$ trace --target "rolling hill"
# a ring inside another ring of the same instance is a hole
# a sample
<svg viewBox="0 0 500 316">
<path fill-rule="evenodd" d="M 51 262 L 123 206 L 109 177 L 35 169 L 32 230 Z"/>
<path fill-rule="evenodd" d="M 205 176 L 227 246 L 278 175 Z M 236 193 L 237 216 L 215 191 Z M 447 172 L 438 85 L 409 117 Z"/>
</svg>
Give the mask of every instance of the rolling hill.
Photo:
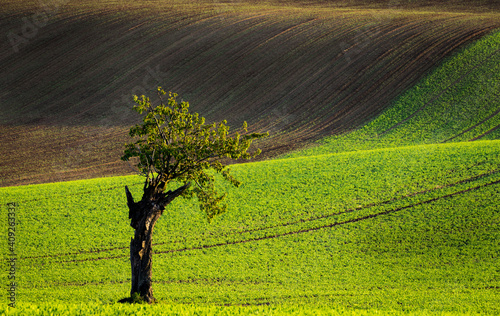
<svg viewBox="0 0 500 316">
<path fill-rule="evenodd" d="M 320 141 L 321 146 L 313 147 L 305 150 L 287 154 L 282 157 L 306 156 L 330 153 L 425 144 L 460 142 L 470 142 L 487 139 L 491 140 L 498 139 L 500 135 L 500 100 L 499 96 L 500 86 L 500 32 L 495 32 L 466 47 L 447 60 L 417 84 L 396 98 L 390 107 L 380 115 L 364 126 L 350 133 L 325 138 Z"/>
<path fill-rule="evenodd" d="M 15 201 L 15 247 L 18 314 L 173 314 L 429 315 L 499 314 L 500 291 L 499 249 L 500 134 L 500 56 L 499 7 L 490 1 L 431 1 L 386 2 L 378 1 L 215 2 L 155 1 L 61 1 L 49 8 L 26 0 L 5 2 L 0 12 L 2 33 L 29 34 L 16 53 L 10 39 L 1 48 L 0 140 L 3 148 L 1 168 L 0 205 Z M 227 212 L 208 225 L 193 201 L 175 200 L 158 222 L 154 236 L 153 287 L 161 303 L 153 307 L 116 305 L 116 301 L 128 295 L 130 279 L 128 245 L 132 235 L 122 187 L 129 185 L 135 195 L 140 194 L 142 179 L 135 176 L 94 178 L 129 173 L 118 160 L 130 126 L 133 122 L 128 95 L 152 91 L 157 84 L 178 93 L 211 121 L 226 118 L 236 126 L 246 119 L 253 131 L 271 130 L 273 136 L 260 144 L 270 159 L 231 166 L 234 173 L 244 184 L 238 189 L 222 186 L 229 194 Z M 54 12 L 45 23 L 32 14 Z M 36 30 L 23 29 L 27 22 L 38 21 Z M 8 236 L 8 225 L 1 225 L 0 235 Z M 81 180 L 21 186 L 30 183 L 73 180 Z M 1 273 L 0 280 L 8 285 L 8 273 Z M 1 207 L 1 216 L 7 219 L 7 207 Z M 14 311 L 0 304 L 0 313 Z"/>
<path fill-rule="evenodd" d="M 499 6 L 488 1 L 474 2 L 474 6 L 458 1 L 428 2 L 351 1 L 295 2 L 223 2 L 203 1 L 188 4 L 184 1 L 57 1 L 44 7 L 35 1 L 5 1 L 0 12 L 2 34 L 6 34 L 0 50 L 1 93 L 0 110 L 0 140 L 3 150 L 0 165 L 0 186 L 7 186 L 126 174 L 131 170 L 119 160 L 129 127 L 135 120 L 131 110 L 131 95 L 151 92 L 158 85 L 175 92 L 192 104 L 192 108 L 212 121 L 226 119 L 236 127 L 246 119 L 252 131 L 270 131 L 273 136 L 259 144 L 268 159 L 301 148 L 323 137 L 341 134 L 363 126 L 387 109 L 398 97 L 411 88 L 454 52 L 499 27 Z"/>
<path fill-rule="evenodd" d="M 228 212 L 209 225 L 194 203 L 178 199 L 169 206 L 157 225 L 154 236 L 153 274 L 155 295 L 161 302 L 158 313 L 182 309 L 189 315 L 196 313 L 208 314 L 215 307 L 219 314 L 247 314 L 254 309 L 268 315 L 278 311 L 310 315 L 328 313 L 360 315 L 365 311 L 370 315 L 377 313 L 403 315 L 407 312 L 422 314 L 498 314 L 500 272 L 497 265 L 500 216 L 498 205 L 500 185 L 500 141 L 478 141 L 474 142 L 412 146 L 263 161 L 233 166 L 233 173 L 245 183 L 240 189 L 229 189 Z M 135 195 L 141 193 L 141 179 L 135 176 L 127 176 L 15 187 L 0 188 L 0 203 L 16 202 L 16 264 L 17 298 L 20 313 L 29 314 L 36 309 L 41 315 L 75 308 L 84 315 L 100 310 L 116 313 L 125 307 L 113 303 L 128 295 L 130 283 L 129 242 L 132 235 L 123 190 L 124 185 L 131 185 Z M 146 313 L 153 310 L 131 305 L 127 310 Z M 0 278 L 5 285 L 9 283 L 4 272 Z M 1 229 L 3 237 L 7 235 L 5 224 Z"/>
</svg>

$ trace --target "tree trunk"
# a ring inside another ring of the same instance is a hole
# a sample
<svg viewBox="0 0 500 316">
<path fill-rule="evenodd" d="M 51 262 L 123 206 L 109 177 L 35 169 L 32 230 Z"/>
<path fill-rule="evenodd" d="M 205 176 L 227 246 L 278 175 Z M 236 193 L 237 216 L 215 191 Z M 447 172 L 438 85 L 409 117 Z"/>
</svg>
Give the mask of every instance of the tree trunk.
<svg viewBox="0 0 500 316">
<path fill-rule="evenodd" d="M 143 300 L 149 303 L 154 303 L 156 300 L 153 295 L 152 282 L 152 237 L 154 226 L 168 204 L 186 190 L 189 185 L 189 183 L 173 191 L 163 192 L 155 192 L 153 189 L 145 187 L 142 200 L 138 202 L 134 202 L 132 195 L 127 187 L 125 187 L 129 212 L 129 217 L 131 220 L 131 226 L 134 228 L 135 232 L 130 244 L 130 257 L 132 274 L 131 281 L 131 298 L 134 293 L 138 293 Z"/>
</svg>

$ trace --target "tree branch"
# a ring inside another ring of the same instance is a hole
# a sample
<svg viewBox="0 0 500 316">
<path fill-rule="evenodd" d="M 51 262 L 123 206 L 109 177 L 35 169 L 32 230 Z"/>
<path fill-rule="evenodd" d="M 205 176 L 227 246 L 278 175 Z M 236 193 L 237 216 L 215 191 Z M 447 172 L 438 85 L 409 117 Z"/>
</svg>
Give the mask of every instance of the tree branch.
<svg viewBox="0 0 500 316">
<path fill-rule="evenodd" d="M 128 165 L 133 172 L 138 173 L 138 175 L 142 175 L 141 176 L 145 175 L 144 173 L 138 170 L 137 170 L 131 165 L 129 160 L 126 161 Z"/>
<path fill-rule="evenodd" d="M 132 195 L 130 191 L 127 186 L 125 186 L 125 190 L 127 199 L 127 204 L 129 208 L 129 219 L 131 219 L 131 224 L 130 224 L 132 228 L 136 229 L 139 221 L 141 217 L 140 210 L 137 206 L 137 203 L 135 203 Z"/>
<path fill-rule="evenodd" d="M 165 144 L 169 144 L 168 143 L 166 136 L 161 129 L 160 125 L 157 118 L 156 117 L 156 113 L 155 115 L 154 110 L 151 105 L 150 103 L 148 110 L 152 112 L 150 113 L 153 113 L 153 117 L 155 121 L 156 125 L 158 129 L 158 133 L 160 134 L 162 138 L 165 143 Z M 163 102 L 160 95 L 161 104 L 163 105 Z"/>
<path fill-rule="evenodd" d="M 181 195 L 184 191 L 190 187 L 191 183 L 189 182 L 184 185 L 180 187 L 173 191 L 169 191 L 166 193 L 164 193 L 165 198 L 163 199 L 162 203 L 163 207 L 167 205 L 177 197 Z M 163 213 L 163 209 L 162 208 L 161 214 Z"/>
</svg>

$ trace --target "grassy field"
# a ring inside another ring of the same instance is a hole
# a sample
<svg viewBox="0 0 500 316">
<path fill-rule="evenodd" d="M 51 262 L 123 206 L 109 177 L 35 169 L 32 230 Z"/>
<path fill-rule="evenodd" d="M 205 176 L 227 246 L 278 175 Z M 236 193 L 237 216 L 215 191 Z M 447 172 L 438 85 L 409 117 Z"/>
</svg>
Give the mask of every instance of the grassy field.
<svg viewBox="0 0 500 316">
<path fill-rule="evenodd" d="M 222 99 L 218 106 L 199 105 L 199 109 L 210 109 L 212 118 L 234 112 L 233 119 L 255 118 L 255 129 L 274 128 L 274 141 L 290 150 L 287 141 L 310 147 L 277 158 L 231 166 L 234 175 L 244 183 L 239 189 L 220 183 L 220 189 L 228 192 L 228 212 L 208 224 L 194 201 L 179 199 L 170 204 L 156 226 L 153 243 L 153 287 L 160 304 L 153 306 L 116 304 L 130 293 L 129 243 L 134 231 L 129 225 L 124 186 L 128 184 L 134 196 L 140 196 L 142 179 L 133 175 L 0 188 L 0 217 L 8 221 L 8 203 L 15 202 L 15 244 L 9 246 L 7 237 L 0 242 L 2 254 L 8 259 L 13 245 L 16 254 L 16 310 L 6 306 L 7 293 L 0 306 L 0 314 L 25 315 L 263 315 L 500 315 L 500 270 L 498 265 L 500 228 L 500 100 L 500 32 L 490 32 L 499 22 L 479 4 L 471 13 L 454 1 L 431 10 L 419 1 L 394 13 L 374 1 L 355 1 L 347 8 L 334 1 L 294 4 L 287 7 L 249 3 L 221 6 L 200 2 L 195 5 L 169 1 L 178 14 L 162 25 L 169 13 L 154 14 L 148 22 L 117 11 L 118 2 L 99 14 L 102 5 L 94 1 L 71 3 L 56 17 L 55 26 L 77 30 L 86 26 L 89 18 L 114 28 L 110 35 L 132 28 L 137 31 L 88 56 L 79 54 L 81 44 L 66 41 L 59 52 L 71 51 L 82 59 L 61 73 L 46 96 L 39 91 L 25 99 L 24 109 L 32 110 L 46 100 L 49 115 L 30 123 L 2 126 L 1 142 L 10 153 L 3 158 L 0 173 L 9 175 L 1 185 L 85 177 L 111 170 L 119 154 L 123 121 L 111 124 L 97 124 L 98 102 L 84 113 L 85 97 L 63 112 L 64 103 L 47 101 L 74 85 L 71 74 L 93 60 L 100 69 L 110 60 L 100 53 L 126 39 L 145 38 L 120 56 L 132 59 L 141 53 L 149 63 L 135 62 L 135 69 L 119 75 L 98 88 L 107 92 L 155 61 L 168 60 L 180 67 L 169 70 L 180 86 L 198 87 L 185 93 L 196 100 L 203 91 L 211 91 L 204 102 Z M 29 2 L 7 2 L 3 15 L 18 18 Z M 221 65 L 230 69 L 247 63 L 262 72 L 251 75 L 215 69 Z M 149 53 L 137 48 L 159 37 L 173 39 L 169 46 L 156 45 Z M 148 13 L 161 2 L 149 2 L 144 8 L 131 2 L 121 3 Z M 23 66 L 9 77 L 24 86 L 19 76 L 37 65 Z M 255 107 L 244 109 L 259 94 L 255 82 L 267 87 Z M 6 58 L 15 64 L 2 64 L 3 72 L 21 63 L 20 56 Z M 50 47 L 50 41 L 41 34 L 35 47 Z M 82 76 L 76 90 L 93 86 Z M 389 41 L 396 41 L 399 46 L 382 54 Z M 0 237 L 9 235 L 8 224 L 0 225 Z M 8 272 L 0 273 L 0 283 L 9 285 Z M 11 108 L 1 113 L 15 117 L 20 109 Z M 345 54 L 328 49 L 344 43 Z M 80 91 L 66 97 L 69 104 L 80 97 Z M 236 109 L 228 106 L 235 98 L 244 100 Z M 14 101 L 15 88 L 1 102 Z M 360 39 L 356 34 L 370 34 L 369 44 Z M 189 69 L 201 71 L 185 78 L 182 74 Z M 60 119 L 68 124 L 52 124 L 51 119 Z M 15 161 L 29 155 L 23 165 Z M 25 52 L 40 54 L 28 46 Z"/>
<path fill-rule="evenodd" d="M 293 159 L 235 166 L 235 171 L 247 183 L 242 189 L 231 193 L 230 211 L 209 227 L 191 204 L 175 203 L 160 221 L 156 233 L 154 276 L 157 296 L 163 301 L 171 303 L 226 304 L 309 304 L 329 306 L 405 310 L 484 311 L 497 312 L 495 303 L 498 298 L 497 244 L 499 215 L 497 211 L 499 142 L 479 142 L 471 144 L 412 147 L 395 150 L 320 156 L 313 159 Z M 18 299 L 22 302 L 59 300 L 71 302 L 92 301 L 112 302 L 126 295 L 128 287 L 127 241 L 132 232 L 127 223 L 127 213 L 122 192 L 124 184 L 137 182 L 134 177 L 102 179 L 14 189 L 1 189 L 6 201 L 19 200 L 18 216 L 19 284 Z M 268 179 L 267 183 L 252 182 L 253 178 Z M 363 175 L 369 169 L 370 177 Z"/>
<path fill-rule="evenodd" d="M 451 313 L 447 312 L 433 313 L 428 311 L 418 312 L 404 312 L 369 310 L 353 310 L 342 308 L 320 307 L 315 307 L 300 305 L 279 305 L 271 307 L 265 306 L 221 306 L 177 305 L 164 304 L 153 306 L 125 306 L 121 304 L 105 305 L 93 303 L 79 304 L 57 304 L 43 303 L 38 305 L 27 304 L 23 304 L 15 311 L 9 311 L 9 315 L 85 315 L 89 314 L 96 315 L 138 315 L 142 316 L 153 315 L 180 315 L 184 316 L 195 315 L 280 315 L 329 315 L 333 316 L 342 315 L 360 316 L 381 315 L 395 316 L 402 315 L 412 316 L 435 315 L 445 316 L 470 315 L 469 313 Z"/>
<path fill-rule="evenodd" d="M 154 287 L 157 298 L 168 304 L 198 304 L 200 308 L 220 308 L 211 305 L 252 305 L 269 304 L 267 312 L 272 313 L 274 307 L 287 308 L 306 305 L 341 311 L 445 312 L 456 313 L 498 313 L 500 272 L 497 266 L 500 215 L 498 211 L 498 194 L 500 190 L 500 140 L 467 143 L 415 146 L 268 161 L 234 166 L 234 172 L 246 183 L 241 189 L 230 190 L 229 211 L 209 226 L 192 203 L 176 199 L 158 223 L 154 239 Z M 0 189 L 1 203 L 17 201 L 18 301 L 25 303 L 58 302 L 76 304 L 87 301 L 110 304 L 127 295 L 129 284 L 128 241 L 133 232 L 128 223 L 123 186 L 139 182 L 138 177 L 120 177 Z M 137 194 L 141 186 L 134 186 Z"/>
</svg>

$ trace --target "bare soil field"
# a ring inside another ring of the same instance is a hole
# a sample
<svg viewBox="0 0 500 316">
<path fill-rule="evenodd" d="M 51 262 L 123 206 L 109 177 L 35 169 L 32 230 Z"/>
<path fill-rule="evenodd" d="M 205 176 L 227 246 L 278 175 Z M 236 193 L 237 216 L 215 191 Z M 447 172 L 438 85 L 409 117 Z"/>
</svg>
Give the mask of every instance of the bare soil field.
<svg viewBox="0 0 500 316">
<path fill-rule="evenodd" d="M 131 173 L 129 166 L 119 160 L 134 118 L 132 95 L 153 94 L 158 85 L 177 93 L 191 104 L 192 109 L 212 121 L 227 119 L 230 125 L 239 126 L 246 120 L 251 131 L 270 131 L 271 137 L 257 144 L 264 152 L 263 159 L 305 146 L 322 137 L 346 132 L 364 124 L 385 110 L 396 97 L 409 88 L 456 50 L 500 27 L 500 5 L 491 1 L 417 1 L 408 6 L 405 1 L 345 1 L 249 2 L 123 1 L 91 1 L 55 0 L 44 5 L 36 1 L 6 1 L 0 8 L 0 33 L 3 37 L 0 48 L 0 141 L 2 148 L 0 167 L 0 186 L 60 181 Z"/>
</svg>

